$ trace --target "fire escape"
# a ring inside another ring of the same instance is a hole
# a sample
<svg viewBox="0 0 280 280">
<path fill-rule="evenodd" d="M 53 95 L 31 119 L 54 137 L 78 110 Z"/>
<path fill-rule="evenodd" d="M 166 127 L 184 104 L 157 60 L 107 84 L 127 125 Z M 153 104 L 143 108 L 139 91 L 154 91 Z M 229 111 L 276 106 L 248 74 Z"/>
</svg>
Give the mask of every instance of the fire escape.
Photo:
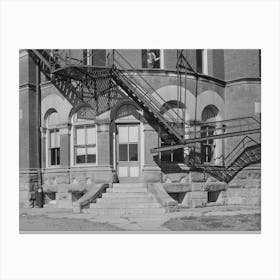
<svg viewBox="0 0 280 280">
<path fill-rule="evenodd" d="M 261 143 L 248 136 L 252 134 L 260 136 L 261 126 L 259 121 L 252 117 L 238 118 L 214 122 L 207 122 L 203 123 L 203 127 L 210 127 L 211 133 L 207 129 L 207 135 L 205 129 L 201 128 L 201 124 L 194 123 L 190 129 L 180 129 L 175 125 L 179 123 L 186 125 L 184 116 L 179 114 L 179 110 L 168 105 L 158 93 L 136 68 L 135 70 L 132 65 L 116 49 L 112 53 L 112 62 L 110 66 L 98 67 L 93 65 L 89 65 L 84 61 L 73 60 L 73 58 L 61 54 L 61 51 L 49 50 L 29 50 L 29 53 L 45 75 L 73 106 L 82 103 L 88 103 L 95 108 L 96 114 L 100 114 L 105 111 L 111 108 L 124 96 L 131 99 L 142 108 L 146 115 L 159 125 L 161 131 L 169 144 L 163 147 L 155 147 L 150 153 L 160 153 L 166 151 L 196 147 L 198 143 L 208 140 L 214 140 L 235 137 L 239 136 L 243 137 L 233 150 L 223 160 L 224 164 L 222 166 L 202 163 L 199 158 L 199 149 L 195 148 L 188 164 L 194 169 L 198 169 L 207 173 L 221 181 L 228 182 L 233 179 L 236 174 L 245 167 L 251 164 L 260 162 L 261 158 Z M 188 70 L 193 72 L 182 50 L 178 55 L 177 72 L 178 70 L 178 97 L 181 101 L 184 95 L 181 91 L 182 75 L 186 86 Z M 162 104 L 165 104 L 167 110 L 164 116 L 161 112 Z"/>
</svg>

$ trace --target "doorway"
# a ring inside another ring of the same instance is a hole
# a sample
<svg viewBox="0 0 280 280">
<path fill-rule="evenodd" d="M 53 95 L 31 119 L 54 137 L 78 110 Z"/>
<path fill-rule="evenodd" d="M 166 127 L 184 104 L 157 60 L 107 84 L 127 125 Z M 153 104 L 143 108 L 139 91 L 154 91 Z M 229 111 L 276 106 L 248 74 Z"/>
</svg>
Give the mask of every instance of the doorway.
<svg viewBox="0 0 280 280">
<path fill-rule="evenodd" d="M 117 155 L 116 160 L 118 177 L 120 182 L 135 182 L 139 181 L 140 175 L 140 133 L 139 128 L 140 128 L 139 124 L 134 124 L 128 123 L 130 124 L 117 124 L 117 134 L 116 149 Z"/>
</svg>

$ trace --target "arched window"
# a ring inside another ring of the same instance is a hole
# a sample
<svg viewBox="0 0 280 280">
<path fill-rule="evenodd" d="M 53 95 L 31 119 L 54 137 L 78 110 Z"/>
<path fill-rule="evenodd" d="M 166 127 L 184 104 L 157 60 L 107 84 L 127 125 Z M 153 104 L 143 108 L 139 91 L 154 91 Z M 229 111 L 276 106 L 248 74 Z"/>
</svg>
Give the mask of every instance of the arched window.
<svg viewBox="0 0 280 280">
<path fill-rule="evenodd" d="M 96 164 L 97 160 L 96 133 L 96 128 L 94 120 L 95 116 L 94 112 L 91 108 L 87 107 L 83 107 L 76 112 L 72 117 L 73 141 L 73 156 L 75 165 Z"/>
<path fill-rule="evenodd" d="M 140 115 L 135 106 L 131 104 L 124 104 L 126 105 L 122 105 L 117 112 L 116 117 L 116 122 L 120 122 L 124 121 L 125 122 L 136 121 L 138 122 L 140 118 Z"/>
<path fill-rule="evenodd" d="M 57 128 L 58 122 L 58 113 L 54 110 L 48 114 L 48 115 L 46 119 L 47 135 L 47 157 L 46 155 L 47 160 L 47 164 L 49 167 L 56 166 L 60 165 L 60 140 L 59 129 Z"/>
<path fill-rule="evenodd" d="M 215 129 L 216 125 L 214 122 L 218 119 L 216 119 L 219 113 L 219 111 L 216 106 L 212 105 L 207 105 L 204 109 L 202 113 L 201 121 L 206 123 L 201 126 L 201 137 L 206 137 L 213 136 L 215 132 Z M 215 143 L 214 139 L 208 139 L 202 142 L 201 143 L 201 161 L 202 163 L 207 162 L 213 162 L 215 154 L 216 143 Z M 210 125 L 209 122 L 213 122 Z"/>
</svg>

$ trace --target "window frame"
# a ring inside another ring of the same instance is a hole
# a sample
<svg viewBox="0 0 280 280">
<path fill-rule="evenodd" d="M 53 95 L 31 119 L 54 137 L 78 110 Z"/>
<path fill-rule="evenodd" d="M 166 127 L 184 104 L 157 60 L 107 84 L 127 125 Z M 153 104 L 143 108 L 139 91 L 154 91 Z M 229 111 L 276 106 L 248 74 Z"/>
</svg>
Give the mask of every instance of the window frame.
<svg viewBox="0 0 280 280">
<path fill-rule="evenodd" d="M 59 128 L 55 127 L 49 127 L 48 130 L 48 143 L 47 147 L 48 163 L 48 167 L 52 168 L 53 167 L 59 167 L 60 165 L 60 138 L 59 141 L 59 145 L 57 145 L 57 141 L 60 136 L 59 132 L 60 132 Z M 55 138 L 55 147 L 51 147 L 51 133 L 54 132 L 55 132 L 56 137 Z M 57 164 L 51 164 L 52 160 L 52 157 L 51 150 L 55 149 L 55 163 Z M 57 159 L 57 154 L 59 154 L 58 158 Z"/>
<path fill-rule="evenodd" d="M 150 49 L 154 53 L 157 58 L 159 57 L 159 60 L 155 61 L 155 64 L 159 67 L 148 67 L 147 51 L 148 49 L 142 49 L 141 52 L 141 63 L 142 69 L 162 69 L 163 63 L 163 53 L 162 49 Z M 157 57 L 155 52 L 158 52 L 158 57 Z"/>
<path fill-rule="evenodd" d="M 96 125 L 91 123 L 92 124 L 87 123 L 83 124 L 82 123 L 78 123 L 74 125 L 73 126 L 74 131 L 73 136 L 73 146 L 72 144 L 73 152 L 73 162 L 75 166 L 96 165 L 97 163 L 97 136 Z M 88 144 L 87 141 L 87 128 L 94 128 L 95 130 L 95 144 Z M 85 155 L 85 162 L 83 163 L 78 163 L 77 160 L 77 148 L 84 148 L 86 152 Z M 85 144 L 81 145 L 82 144 L 77 144 L 77 129 L 80 129 L 78 128 L 83 128 L 85 132 L 84 136 Z M 88 162 L 88 152 L 87 154 L 88 148 L 95 148 L 95 162 Z"/>
<path fill-rule="evenodd" d="M 57 118 L 55 122 L 56 123 L 49 124 L 50 120 L 50 117 L 54 114 L 56 114 L 56 118 L 58 116 L 58 112 L 54 109 L 49 109 L 45 118 L 45 124 L 46 132 L 45 137 L 46 135 L 45 150 L 45 164 L 46 168 L 60 168 L 61 156 L 60 150 L 61 152 L 60 133 L 60 128 L 58 127 Z M 54 147 L 52 148 L 51 145 L 51 131 L 55 131 L 57 136 L 56 141 L 57 142 L 58 137 L 59 139 L 59 146 Z M 55 161 L 57 164 L 52 165 L 51 162 L 51 149 L 55 149 L 57 149 L 55 153 L 57 157 L 57 150 L 59 150 L 59 164 L 56 157 Z"/>
<path fill-rule="evenodd" d="M 173 150 L 161 152 L 159 154 L 159 161 L 162 163 L 166 163 L 183 164 L 184 162 L 184 149 L 182 148 L 174 150 Z M 161 147 L 169 146 L 168 142 L 166 145 L 165 143 L 162 139 L 161 136 L 161 132 L 159 135 L 159 141 L 160 147 Z M 181 153 L 182 159 L 181 161 L 174 161 L 174 158 L 177 150 L 178 153 Z M 165 157 L 170 157 L 170 160 L 168 161 L 164 161 L 162 160 L 164 152 L 166 154 Z M 170 124 L 174 126 L 176 124 L 169 122 Z M 183 128 L 183 123 L 181 123 L 180 124 Z"/>
<path fill-rule="evenodd" d="M 215 158 L 214 154 L 215 152 L 215 144 L 213 139 L 208 139 L 206 140 L 205 140 L 200 143 L 201 148 L 201 163 L 211 163 Z M 211 125 L 202 125 L 201 128 L 202 131 L 201 136 L 204 137 L 213 136 L 214 134 L 214 132 L 215 126 Z M 211 157 L 211 158 L 208 157 L 212 156 Z"/>
</svg>

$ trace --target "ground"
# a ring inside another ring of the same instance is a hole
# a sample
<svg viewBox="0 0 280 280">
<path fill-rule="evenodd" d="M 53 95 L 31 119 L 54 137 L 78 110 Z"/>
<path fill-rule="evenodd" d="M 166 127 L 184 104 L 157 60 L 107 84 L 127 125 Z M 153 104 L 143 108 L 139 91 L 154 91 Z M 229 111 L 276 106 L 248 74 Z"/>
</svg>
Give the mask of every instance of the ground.
<svg viewBox="0 0 280 280">
<path fill-rule="evenodd" d="M 235 206 L 218 206 L 216 207 L 211 207 L 191 209 L 186 209 L 182 208 L 175 212 L 162 215 L 145 217 L 141 216 L 137 217 L 113 217 L 95 216 L 83 213 L 79 214 L 73 213 L 71 209 L 39 208 L 21 210 L 19 222 L 21 233 L 28 232 L 62 232 L 66 231 L 83 232 L 103 232 L 122 231 L 126 230 L 133 231 L 149 232 L 184 231 L 241 231 L 261 231 L 261 217 L 259 208 Z"/>
</svg>

